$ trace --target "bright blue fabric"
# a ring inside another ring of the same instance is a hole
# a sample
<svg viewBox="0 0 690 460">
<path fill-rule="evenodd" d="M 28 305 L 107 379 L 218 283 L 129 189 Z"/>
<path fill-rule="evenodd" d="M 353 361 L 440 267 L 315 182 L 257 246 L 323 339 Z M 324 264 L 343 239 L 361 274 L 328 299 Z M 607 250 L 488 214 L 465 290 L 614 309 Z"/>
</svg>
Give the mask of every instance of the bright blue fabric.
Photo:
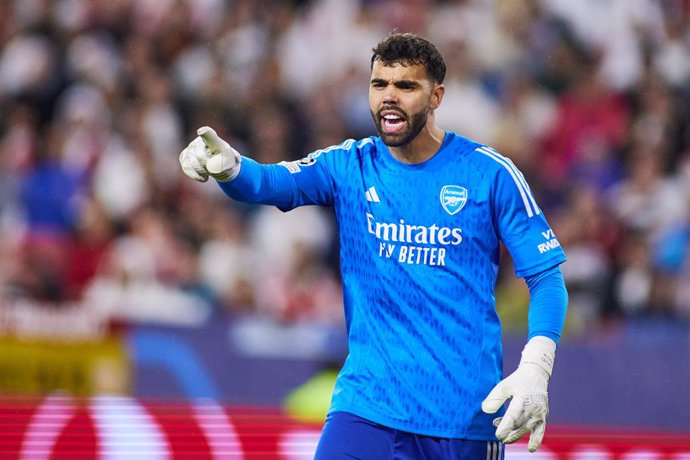
<svg viewBox="0 0 690 460">
<path fill-rule="evenodd" d="M 558 344 L 565 321 L 568 301 L 568 296 L 563 276 L 559 266 L 555 266 L 542 272 L 525 278 L 530 292 L 530 304 L 528 318 L 529 339 L 535 336 L 545 336 L 550 338 Z"/>
<path fill-rule="evenodd" d="M 493 150 L 448 131 L 440 150 L 424 163 L 412 165 L 398 162 L 378 136 L 352 141 L 314 152 L 301 161 L 274 165 L 261 165 L 245 157 L 238 177 L 220 186 L 229 196 L 243 201 L 276 205 L 285 211 L 306 204 L 333 206 L 339 227 L 341 270 L 349 353 L 336 384 L 330 411 L 345 411 L 395 429 L 426 435 L 481 440 L 494 440 L 493 415 L 483 414 L 480 403 L 502 376 L 501 326 L 495 307 L 494 289 L 499 265 L 500 241 L 510 250 L 517 276 L 532 276 L 565 261 L 565 256 L 522 176 L 510 161 Z"/>
</svg>

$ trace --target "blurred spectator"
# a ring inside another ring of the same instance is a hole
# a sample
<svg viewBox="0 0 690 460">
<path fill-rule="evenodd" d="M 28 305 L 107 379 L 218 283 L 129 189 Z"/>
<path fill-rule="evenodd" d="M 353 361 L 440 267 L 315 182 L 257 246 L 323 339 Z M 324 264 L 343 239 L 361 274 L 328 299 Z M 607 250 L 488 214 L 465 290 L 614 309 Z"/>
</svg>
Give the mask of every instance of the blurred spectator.
<svg viewBox="0 0 690 460">
<path fill-rule="evenodd" d="M 632 229 L 626 233 L 623 246 L 618 258 L 618 273 L 614 285 L 614 298 L 622 313 L 630 316 L 642 313 L 649 306 L 651 297 L 653 272 L 650 250 L 645 235 Z"/>
<path fill-rule="evenodd" d="M 687 115 L 690 108 L 687 97 L 683 97 L 683 93 L 668 86 L 662 81 L 660 76 L 650 67 L 630 98 L 633 105 L 633 115 L 628 133 L 628 141 L 635 146 L 644 146 L 657 150 L 661 158 L 661 163 L 664 173 L 672 173 L 676 170 L 678 158 L 690 143 L 690 136 L 688 136 Z"/>
<path fill-rule="evenodd" d="M 623 90 L 635 84 L 642 74 L 644 55 L 644 51 L 649 44 L 661 42 L 664 36 L 664 20 L 660 2 L 652 0 L 613 0 L 602 2 L 595 0 L 586 0 L 574 2 L 566 0 L 542 0 L 543 5 L 550 11 L 558 16 L 571 26 L 576 36 L 602 59 L 596 76 L 614 90 Z"/>
<path fill-rule="evenodd" d="M 600 201 L 596 188 L 583 184 L 576 184 L 570 191 L 565 207 L 554 218 L 552 224 L 561 244 L 566 248 L 568 259 L 561 267 L 568 287 L 570 309 L 568 327 L 568 332 L 572 333 L 585 334 L 597 328 L 599 320 L 607 314 L 605 302 L 606 283 L 611 281 L 613 269 L 611 258 L 615 251 L 615 244 L 620 235 L 616 222 L 607 214 L 605 204 Z"/>
<path fill-rule="evenodd" d="M 500 110 L 501 114 L 496 123 L 494 144 L 498 150 L 508 156 L 528 178 L 528 182 L 533 184 L 539 188 L 540 152 L 536 146 L 540 145 L 552 128 L 556 112 L 556 104 L 552 95 L 541 89 L 527 75 L 516 72 L 505 76 L 501 97 L 499 101 L 501 105 Z"/>
<path fill-rule="evenodd" d="M 238 212 L 230 208 L 223 208 L 217 205 L 205 216 L 208 220 L 208 233 L 199 251 L 199 270 L 202 281 L 212 289 L 222 306 L 237 314 L 253 314 L 256 303 L 253 287 L 253 280 L 257 279 L 256 263 L 248 243 L 244 222 Z"/>
<path fill-rule="evenodd" d="M 284 323 L 289 324 L 298 322 L 326 324 L 337 326 L 341 324 L 343 315 L 342 306 L 342 292 L 334 275 L 329 268 L 322 263 L 314 249 L 303 244 L 295 243 L 294 248 L 293 264 L 285 273 L 269 273 L 267 277 L 261 279 L 261 285 L 258 291 L 257 299 L 260 308 L 274 318 Z"/>
<path fill-rule="evenodd" d="M 65 274 L 66 297 L 76 300 L 80 299 L 83 290 L 90 282 L 97 272 L 102 263 L 105 256 L 109 250 L 116 231 L 113 220 L 109 217 L 102 205 L 97 200 L 90 200 L 84 204 L 79 221 L 76 225 L 73 238 L 65 265 Z"/>
<path fill-rule="evenodd" d="M 283 275 L 298 265 L 294 260 L 300 257 L 300 248 L 305 247 L 321 257 L 325 256 L 330 245 L 334 244 L 334 227 L 323 209 L 315 207 L 304 207 L 293 210 L 284 215 L 278 209 L 270 207 L 261 207 L 252 214 L 248 223 L 249 227 L 249 242 L 253 250 L 253 254 L 258 271 L 256 282 L 261 283 L 260 279 L 274 274 Z"/>
<path fill-rule="evenodd" d="M 618 178 L 619 166 L 616 159 L 626 141 L 626 128 L 629 116 L 626 102 L 621 95 L 604 86 L 595 72 L 596 61 L 591 61 L 581 66 L 573 87 L 559 97 L 556 119 L 549 134 L 544 141 L 544 151 L 541 181 L 555 194 L 562 189 L 561 184 L 565 181 L 576 179 L 602 190 L 608 187 Z"/>
<path fill-rule="evenodd" d="M 175 238 L 166 219 L 154 211 L 142 210 L 134 216 L 130 232 L 115 239 L 109 253 L 83 294 L 91 307 L 110 317 L 122 320 L 197 325 L 210 316 L 209 302 L 198 292 L 188 292 L 190 285 L 190 274 L 194 276 L 196 256 L 187 245 Z"/>
<path fill-rule="evenodd" d="M 21 180 L 19 185 L 20 195 L 20 205 L 26 219 L 29 236 L 38 237 L 42 236 L 58 238 L 65 238 L 75 225 L 81 211 L 80 206 L 85 184 L 81 176 L 66 168 L 55 153 L 52 146 L 41 146 L 34 166 Z"/>
<path fill-rule="evenodd" d="M 500 114 L 497 102 L 481 83 L 481 70 L 473 60 L 464 41 L 457 41 L 440 50 L 446 57 L 447 73 L 445 81 L 446 92 L 444 96 L 444 104 L 440 106 L 436 113 L 436 118 L 440 126 L 455 131 L 464 136 L 479 142 L 490 144 L 494 142 L 496 125 Z"/>
<path fill-rule="evenodd" d="M 659 150 L 642 145 L 637 145 L 631 153 L 629 160 L 628 176 L 611 188 L 609 198 L 610 207 L 626 229 L 654 235 L 664 230 L 673 224 L 684 221 L 688 215 L 688 201 L 679 183 L 663 175 L 663 165 L 664 159 Z"/>
</svg>

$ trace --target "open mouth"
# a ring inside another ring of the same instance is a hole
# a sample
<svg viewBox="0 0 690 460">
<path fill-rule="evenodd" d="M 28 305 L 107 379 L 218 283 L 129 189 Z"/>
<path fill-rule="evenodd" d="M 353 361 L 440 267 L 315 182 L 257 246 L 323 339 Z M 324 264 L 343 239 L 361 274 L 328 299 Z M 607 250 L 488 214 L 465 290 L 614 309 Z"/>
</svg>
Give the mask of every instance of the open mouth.
<svg viewBox="0 0 690 460">
<path fill-rule="evenodd" d="M 407 127 L 407 122 L 404 116 L 397 112 L 390 111 L 382 112 L 380 119 L 382 131 L 387 134 L 397 134 L 403 131 Z"/>
</svg>

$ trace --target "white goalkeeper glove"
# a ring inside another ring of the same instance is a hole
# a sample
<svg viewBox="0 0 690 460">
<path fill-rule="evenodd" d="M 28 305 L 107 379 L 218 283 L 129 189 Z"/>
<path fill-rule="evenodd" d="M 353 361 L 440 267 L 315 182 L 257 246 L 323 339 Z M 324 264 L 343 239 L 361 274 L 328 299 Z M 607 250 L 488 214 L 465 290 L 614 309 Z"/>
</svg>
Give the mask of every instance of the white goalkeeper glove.
<svg viewBox="0 0 690 460">
<path fill-rule="evenodd" d="M 494 425 L 497 426 L 496 435 L 500 440 L 508 444 L 515 442 L 525 434 L 530 431 L 528 447 L 529 452 L 535 452 L 541 444 L 545 431 L 546 418 L 548 414 L 548 404 L 547 385 L 552 372 L 555 355 L 556 345 L 552 339 L 541 336 L 535 336 L 528 342 L 522 352 L 522 357 L 518 368 L 511 374 L 496 385 L 482 403 L 482 410 L 490 414 L 495 413 L 504 403 L 508 398 L 512 398 L 505 415 L 494 420 Z"/>
<path fill-rule="evenodd" d="M 206 182 L 210 176 L 221 182 L 232 180 L 239 174 L 241 163 L 241 155 L 217 134 L 212 128 L 205 126 L 197 130 L 198 136 L 180 153 L 179 160 L 183 171 L 188 177 L 201 182 Z"/>
</svg>

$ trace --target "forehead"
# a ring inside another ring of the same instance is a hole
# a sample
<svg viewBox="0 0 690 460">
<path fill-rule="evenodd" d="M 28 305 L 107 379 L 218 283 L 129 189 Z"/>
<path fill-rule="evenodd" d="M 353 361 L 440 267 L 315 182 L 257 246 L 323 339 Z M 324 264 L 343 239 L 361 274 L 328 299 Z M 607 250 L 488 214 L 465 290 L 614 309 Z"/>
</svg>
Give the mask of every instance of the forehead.
<svg viewBox="0 0 690 460">
<path fill-rule="evenodd" d="M 388 81 L 407 80 L 416 81 L 429 80 L 424 64 L 415 64 L 405 65 L 398 63 L 394 63 L 390 65 L 386 65 L 377 60 L 373 63 L 371 75 L 371 79 L 382 79 Z"/>
</svg>

